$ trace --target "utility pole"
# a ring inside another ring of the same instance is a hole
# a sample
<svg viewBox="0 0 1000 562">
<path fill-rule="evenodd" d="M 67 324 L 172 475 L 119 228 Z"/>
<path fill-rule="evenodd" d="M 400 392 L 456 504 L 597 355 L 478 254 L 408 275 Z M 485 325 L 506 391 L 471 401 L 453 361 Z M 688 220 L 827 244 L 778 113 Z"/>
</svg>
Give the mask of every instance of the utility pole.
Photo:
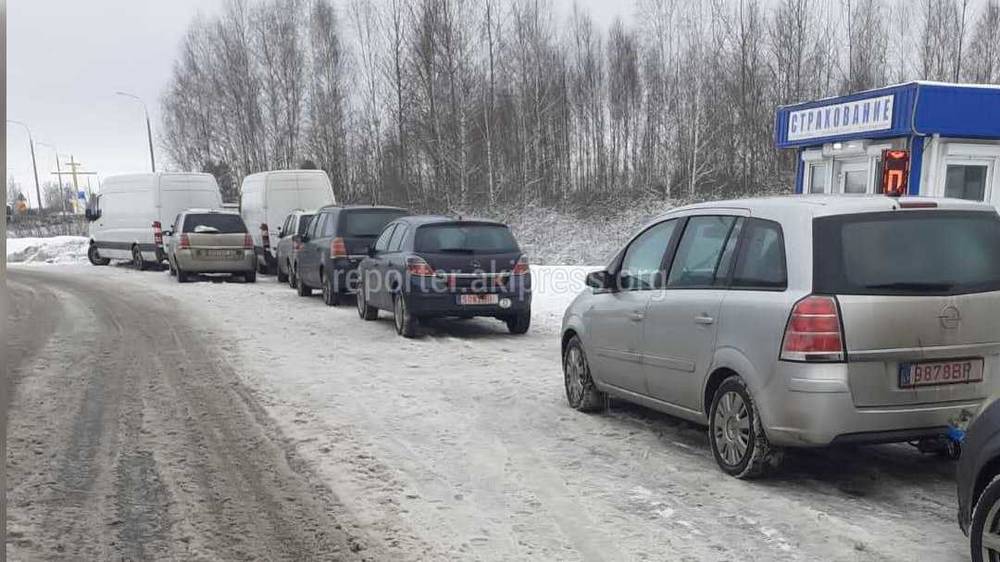
<svg viewBox="0 0 1000 562">
<path fill-rule="evenodd" d="M 125 92 L 119 91 L 115 94 L 136 100 L 142 105 L 145 117 L 151 166 L 151 171 L 156 173 L 154 150 L 151 129 L 151 125 L 147 107 L 144 101 L 139 96 Z"/>
<path fill-rule="evenodd" d="M 66 198 L 62 182 L 62 175 L 58 150 L 56 146 L 45 142 L 40 141 L 36 144 L 40 146 L 45 146 L 52 149 L 55 156 L 57 172 L 57 181 L 61 200 L 62 198 L 62 205 L 64 213 L 68 211 Z M 74 199 L 76 196 L 74 193 Z"/>
<path fill-rule="evenodd" d="M 78 169 L 82 164 L 76 161 L 73 155 L 70 155 L 70 162 L 67 164 L 70 169 L 69 173 L 60 171 L 52 172 L 60 178 L 60 186 L 62 175 L 67 174 L 71 175 L 74 189 L 73 195 L 74 203 L 74 210 L 76 210 L 76 201 L 78 200 L 79 188 L 78 176 L 85 175 L 96 175 L 96 172 L 86 171 L 79 171 Z"/>
<path fill-rule="evenodd" d="M 29 140 L 29 145 L 32 162 L 38 207 L 40 213 L 42 206 L 42 201 L 40 191 L 33 139 L 30 128 L 23 122 L 8 119 L 7 122 L 18 125 L 24 128 L 27 132 Z"/>
</svg>

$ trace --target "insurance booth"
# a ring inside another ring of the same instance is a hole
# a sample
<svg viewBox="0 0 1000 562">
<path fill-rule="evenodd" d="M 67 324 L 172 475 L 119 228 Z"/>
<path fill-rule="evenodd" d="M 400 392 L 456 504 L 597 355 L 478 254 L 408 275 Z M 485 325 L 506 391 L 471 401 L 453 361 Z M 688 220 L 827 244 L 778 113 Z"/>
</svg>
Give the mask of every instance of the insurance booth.
<svg viewBox="0 0 1000 562">
<path fill-rule="evenodd" d="M 949 84 L 918 81 L 854 94 L 780 107 L 776 113 L 776 147 L 797 150 L 796 192 L 838 194 L 867 193 L 887 193 L 959 198 L 986 201 L 1000 206 L 1000 86 Z"/>
</svg>

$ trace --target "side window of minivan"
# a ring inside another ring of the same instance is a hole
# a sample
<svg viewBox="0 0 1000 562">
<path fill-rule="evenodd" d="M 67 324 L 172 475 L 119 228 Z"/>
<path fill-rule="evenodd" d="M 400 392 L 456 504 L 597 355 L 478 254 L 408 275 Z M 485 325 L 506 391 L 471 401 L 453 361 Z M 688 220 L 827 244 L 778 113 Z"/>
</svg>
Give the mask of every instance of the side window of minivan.
<svg viewBox="0 0 1000 562">
<path fill-rule="evenodd" d="M 619 274 L 620 288 L 624 290 L 636 290 L 662 288 L 663 282 L 663 260 L 679 221 L 674 219 L 662 222 L 649 228 L 633 241 L 629 246 L 623 258 Z"/>
<path fill-rule="evenodd" d="M 310 224 L 308 231 L 308 237 L 311 239 L 315 239 L 319 230 L 320 226 L 325 220 L 327 216 L 326 212 L 321 214 L 317 214 L 314 219 Z"/>
<path fill-rule="evenodd" d="M 715 285 L 717 275 L 736 217 L 730 216 L 696 216 L 689 219 L 677 249 L 670 271 L 667 283 L 667 288 L 698 287 L 710 287 Z"/>
<path fill-rule="evenodd" d="M 325 213 L 324 216 L 324 220 L 322 228 L 322 232 L 321 236 L 325 238 L 332 237 L 335 235 L 335 229 L 337 216 L 333 213 Z"/>
<path fill-rule="evenodd" d="M 395 230 L 388 244 L 388 252 L 395 252 L 399 251 L 406 233 L 407 229 L 404 225 L 398 225 Z"/>
<path fill-rule="evenodd" d="M 377 252 L 385 252 L 389 246 L 389 242 L 394 232 L 399 225 L 391 224 L 385 228 L 385 229 L 377 240 L 374 246 L 374 250 Z"/>
<path fill-rule="evenodd" d="M 744 229 L 732 281 L 732 286 L 741 288 L 782 289 L 787 288 L 787 268 L 782 228 L 778 223 L 760 219 L 751 219 Z"/>
</svg>

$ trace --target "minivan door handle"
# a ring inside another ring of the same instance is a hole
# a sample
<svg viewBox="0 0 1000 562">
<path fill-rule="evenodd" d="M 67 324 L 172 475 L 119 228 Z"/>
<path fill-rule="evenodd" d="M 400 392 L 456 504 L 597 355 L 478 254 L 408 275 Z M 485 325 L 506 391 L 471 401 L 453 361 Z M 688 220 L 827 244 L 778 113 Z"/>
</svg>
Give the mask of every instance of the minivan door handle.
<svg viewBox="0 0 1000 562">
<path fill-rule="evenodd" d="M 704 314 L 695 316 L 694 320 L 697 324 L 706 325 L 710 325 L 714 323 L 714 318 Z"/>
</svg>

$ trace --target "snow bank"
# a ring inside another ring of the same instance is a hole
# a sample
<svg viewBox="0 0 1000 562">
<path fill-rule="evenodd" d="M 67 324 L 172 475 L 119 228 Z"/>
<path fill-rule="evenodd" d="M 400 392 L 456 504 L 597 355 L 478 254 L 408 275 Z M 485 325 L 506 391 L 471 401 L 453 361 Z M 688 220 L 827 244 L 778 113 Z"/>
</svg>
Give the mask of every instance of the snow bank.
<svg viewBox="0 0 1000 562">
<path fill-rule="evenodd" d="M 87 261 L 88 238 L 79 236 L 57 236 L 44 238 L 7 238 L 6 255 L 8 263 L 36 263 L 63 264 L 82 263 Z"/>
</svg>

